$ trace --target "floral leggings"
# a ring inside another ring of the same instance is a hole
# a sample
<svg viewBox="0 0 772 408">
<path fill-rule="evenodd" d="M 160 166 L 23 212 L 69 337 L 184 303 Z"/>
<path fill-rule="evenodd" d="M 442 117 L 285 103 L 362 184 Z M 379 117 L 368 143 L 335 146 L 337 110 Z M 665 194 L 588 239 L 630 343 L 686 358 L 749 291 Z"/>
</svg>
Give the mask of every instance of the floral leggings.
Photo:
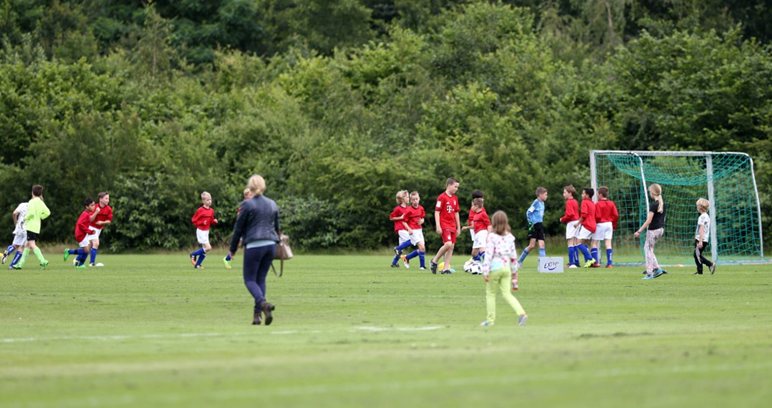
<svg viewBox="0 0 772 408">
<path fill-rule="evenodd" d="M 655 254 L 654 253 L 654 247 L 657 241 L 663 236 L 664 232 L 664 228 L 660 228 L 655 230 L 648 230 L 646 236 L 644 247 L 644 251 L 646 262 L 646 270 L 648 274 L 651 274 L 658 269 L 659 269 L 659 265 Z"/>
</svg>

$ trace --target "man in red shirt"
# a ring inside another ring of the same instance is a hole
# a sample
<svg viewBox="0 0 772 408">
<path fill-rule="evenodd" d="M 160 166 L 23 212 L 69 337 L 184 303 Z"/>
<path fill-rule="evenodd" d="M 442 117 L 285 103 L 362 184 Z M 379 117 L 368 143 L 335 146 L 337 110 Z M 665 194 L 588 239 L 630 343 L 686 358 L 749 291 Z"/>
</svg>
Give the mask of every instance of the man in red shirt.
<svg viewBox="0 0 772 408">
<path fill-rule="evenodd" d="M 579 260 L 576 235 L 577 235 L 579 227 L 578 218 L 579 220 L 579 207 L 574 195 L 577 191 L 573 185 L 568 185 L 564 187 L 563 194 L 565 201 L 565 209 L 564 214 L 560 219 L 561 223 L 566 224 L 566 239 L 568 248 L 569 260 L 569 268 L 575 268 L 579 267 Z"/>
<path fill-rule="evenodd" d="M 612 246 L 613 230 L 616 229 L 619 216 L 617 208 L 614 202 L 608 199 L 608 188 L 604 186 L 598 188 L 599 200 L 595 203 L 596 221 L 597 225 L 593 238 L 591 253 L 595 261 L 593 267 L 600 267 L 599 244 L 601 240 L 605 241 L 607 260 L 606 268 L 612 268 L 612 257 L 613 251 Z"/>
<path fill-rule="evenodd" d="M 206 258 L 206 254 L 211 248 L 209 241 L 209 230 L 211 226 L 218 223 L 214 211 L 211 207 L 212 201 L 211 195 L 207 192 L 201 192 L 202 205 L 195 213 L 192 218 L 192 223 L 197 227 L 196 234 L 198 242 L 202 247 L 190 254 L 191 262 L 195 269 L 203 269 L 202 262 Z"/>
<path fill-rule="evenodd" d="M 91 221 L 91 216 L 95 209 L 95 204 L 92 198 L 86 198 L 83 203 L 84 209 L 76 222 L 74 234 L 79 247 L 77 250 L 73 249 L 65 249 L 63 256 L 65 262 L 71 254 L 78 254 L 75 264 L 76 268 L 84 268 L 88 253 L 88 249 L 90 242 L 88 237 L 94 232 L 90 225 Z"/>
<path fill-rule="evenodd" d="M 461 229 L 459 212 L 460 208 L 458 202 L 458 198 L 455 194 L 459 186 L 459 182 L 453 178 L 449 178 L 446 182 L 446 190 L 438 196 L 434 213 L 437 233 L 442 237 L 443 245 L 438 251 L 431 261 L 431 269 L 433 274 L 436 274 L 438 266 L 437 262 L 441 256 L 444 256 L 444 267 L 441 273 L 446 274 L 452 273 L 451 264 L 451 260 L 455 243 Z"/>
<path fill-rule="evenodd" d="M 595 206 L 592 200 L 594 193 L 594 189 L 590 188 L 585 188 L 582 192 L 582 197 L 580 217 L 577 223 L 581 225 L 577 234 L 577 237 L 579 241 L 578 248 L 584 256 L 585 260 L 585 267 L 591 267 L 595 262 L 591 255 L 587 245 L 583 242 L 592 240 L 592 235 L 596 230 Z"/>
<path fill-rule="evenodd" d="M 89 218 L 90 222 L 90 228 L 92 232 L 87 237 L 91 245 L 90 256 L 90 266 L 102 267 L 104 264 L 95 262 L 100 242 L 99 239 L 102 229 L 111 223 L 113 218 L 113 213 L 112 209 L 109 205 L 110 197 L 108 192 L 100 192 L 98 195 L 98 203 L 95 207 Z"/>
</svg>

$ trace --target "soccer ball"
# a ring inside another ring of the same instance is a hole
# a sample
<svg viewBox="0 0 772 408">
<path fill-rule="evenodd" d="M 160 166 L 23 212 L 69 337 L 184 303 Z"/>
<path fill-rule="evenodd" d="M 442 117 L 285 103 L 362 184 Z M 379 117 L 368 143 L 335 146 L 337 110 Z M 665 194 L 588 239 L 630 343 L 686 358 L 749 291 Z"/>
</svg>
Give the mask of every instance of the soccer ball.
<svg viewBox="0 0 772 408">
<path fill-rule="evenodd" d="M 482 270 L 480 263 L 471 259 L 465 262 L 463 267 L 465 272 L 475 275 L 481 274 L 481 268 Z"/>
</svg>

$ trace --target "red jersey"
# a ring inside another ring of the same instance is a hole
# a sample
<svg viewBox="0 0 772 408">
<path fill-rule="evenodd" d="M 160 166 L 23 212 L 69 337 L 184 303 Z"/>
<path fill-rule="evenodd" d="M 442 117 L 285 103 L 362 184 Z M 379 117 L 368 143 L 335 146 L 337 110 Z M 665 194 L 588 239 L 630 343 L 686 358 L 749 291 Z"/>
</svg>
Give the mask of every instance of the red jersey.
<svg viewBox="0 0 772 408">
<path fill-rule="evenodd" d="M 76 222 L 75 229 L 75 239 L 79 244 L 92 230 L 90 226 L 90 217 L 92 214 L 88 210 L 84 210 L 79 217 Z"/>
<path fill-rule="evenodd" d="M 484 208 L 479 212 L 475 212 L 472 221 L 472 225 L 474 229 L 475 234 L 481 231 L 486 230 L 491 226 L 491 220 L 488 216 L 488 212 Z"/>
<path fill-rule="evenodd" d="M 401 205 L 397 205 L 393 210 L 390 215 L 390 219 L 391 219 L 405 215 L 408 211 L 407 207 Z M 407 216 L 406 216 L 398 220 L 394 220 L 394 231 L 397 232 L 405 229 L 403 222 L 407 221 Z"/>
<path fill-rule="evenodd" d="M 95 229 L 101 229 L 105 226 L 101 224 L 97 224 L 97 222 L 102 221 L 112 221 L 113 217 L 113 213 L 112 208 L 108 205 L 101 207 L 98 203 L 94 211 L 94 212 L 98 213 L 97 214 L 94 220 L 90 224 L 91 227 Z"/>
<path fill-rule="evenodd" d="M 568 223 L 579 219 L 579 209 L 577 201 L 573 197 L 565 201 L 565 210 L 564 214 L 560 219 L 560 223 Z"/>
<path fill-rule="evenodd" d="M 214 211 L 211 207 L 207 208 L 201 206 L 195 213 L 192 218 L 192 222 L 196 227 L 198 229 L 205 231 L 209 230 L 211 225 L 217 224 Z"/>
<path fill-rule="evenodd" d="M 451 229 L 455 230 L 457 228 L 456 221 L 456 215 L 460 210 L 457 196 L 451 196 L 444 192 L 443 191 L 438 197 L 435 209 L 439 214 L 440 225 L 441 229 Z"/>
<path fill-rule="evenodd" d="M 610 200 L 606 199 L 601 199 L 595 204 L 596 220 L 598 223 L 607 222 L 612 222 L 613 228 L 616 229 L 619 216 L 617 208 L 614 202 Z"/>
<path fill-rule="evenodd" d="M 581 201 L 581 208 L 582 226 L 591 232 L 595 233 L 596 229 L 595 206 L 591 199 L 586 199 Z"/>
<path fill-rule="evenodd" d="M 408 226 L 411 230 L 422 230 L 422 225 L 419 221 L 425 218 L 425 210 L 423 206 L 419 205 L 416 207 L 408 206 L 406 210 L 406 219 Z"/>
</svg>

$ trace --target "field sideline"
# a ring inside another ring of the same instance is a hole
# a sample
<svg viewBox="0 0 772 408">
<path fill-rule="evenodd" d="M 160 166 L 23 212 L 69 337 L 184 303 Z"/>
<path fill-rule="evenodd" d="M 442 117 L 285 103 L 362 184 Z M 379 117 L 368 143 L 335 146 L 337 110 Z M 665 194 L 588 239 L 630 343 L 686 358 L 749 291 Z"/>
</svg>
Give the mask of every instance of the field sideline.
<svg viewBox="0 0 772 408">
<path fill-rule="evenodd" d="M 581 270 L 552 275 L 535 273 L 535 255 L 527 259 L 517 296 L 529 314 L 528 327 L 517 327 L 515 314 L 499 299 L 497 325 L 487 330 L 477 326 L 485 318 L 484 289 L 481 278 L 462 273 L 442 276 L 420 271 L 388 268 L 389 256 L 300 256 L 286 264 L 285 277 L 269 276 L 268 298 L 277 305 L 273 326 L 251 326 L 251 302 L 240 278 L 240 252 L 231 272 L 223 269 L 219 251 L 206 260 L 206 271 L 194 271 L 185 255 L 99 255 L 107 267 L 76 271 L 53 252 L 46 252 L 52 266 L 40 272 L 31 256 L 26 271 L 0 270 L 0 407 L 43 406 L 70 407 L 97 406 L 325 406 L 528 406 L 647 407 L 766 406 L 772 398 L 772 265 L 721 266 L 715 276 L 693 276 L 691 267 L 670 269 L 670 274 L 652 281 L 641 281 L 640 267 Z"/>
</svg>

